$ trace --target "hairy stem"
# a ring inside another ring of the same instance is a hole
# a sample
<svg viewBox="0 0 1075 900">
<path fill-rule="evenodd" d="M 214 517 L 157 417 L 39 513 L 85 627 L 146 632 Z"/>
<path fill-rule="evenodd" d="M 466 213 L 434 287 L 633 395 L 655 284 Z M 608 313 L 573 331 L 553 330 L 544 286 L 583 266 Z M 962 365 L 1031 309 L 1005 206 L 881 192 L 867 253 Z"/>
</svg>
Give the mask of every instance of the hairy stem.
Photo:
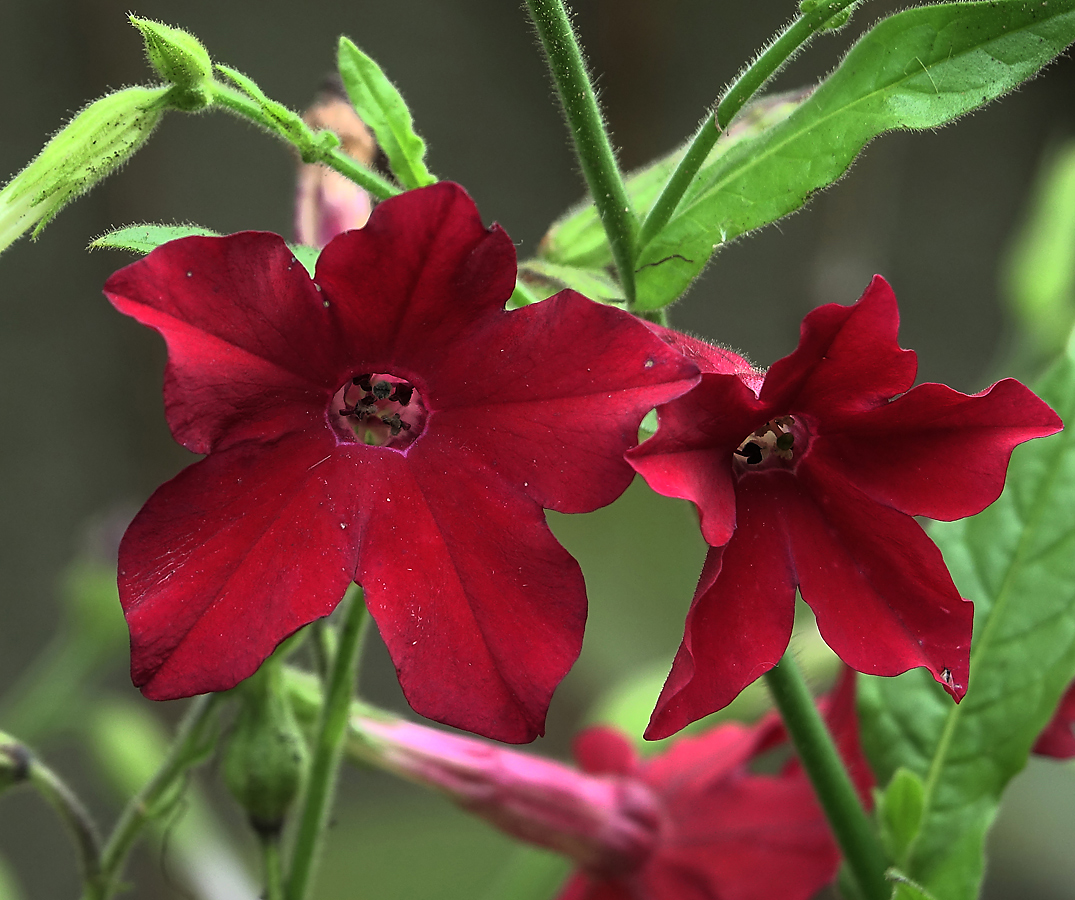
<svg viewBox="0 0 1075 900">
<path fill-rule="evenodd" d="M 864 0 L 828 0 L 794 21 L 742 72 L 725 93 L 718 105 L 714 116 L 706 116 L 686 152 L 644 220 L 639 237 L 639 248 L 644 247 L 658 235 L 671 218 L 682 197 L 702 166 L 723 130 L 754 95 L 803 47 L 836 15 Z"/>
<path fill-rule="evenodd" d="M 634 276 L 637 224 L 580 48 L 562 0 L 527 0 L 527 7 L 543 46 L 582 170 L 610 245 L 628 305 L 633 305 L 635 297 Z"/>
</svg>

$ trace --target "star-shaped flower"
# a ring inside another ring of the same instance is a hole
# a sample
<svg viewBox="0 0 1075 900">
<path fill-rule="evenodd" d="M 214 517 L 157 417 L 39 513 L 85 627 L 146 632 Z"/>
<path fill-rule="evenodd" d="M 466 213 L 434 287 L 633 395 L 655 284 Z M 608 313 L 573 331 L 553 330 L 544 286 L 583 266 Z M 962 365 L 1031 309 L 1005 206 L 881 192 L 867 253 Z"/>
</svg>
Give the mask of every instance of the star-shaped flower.
<svg viewBox="0 0 1075 900">
<path fill-rule="evenodd" d="M 547 529 L 543 508 L 582 513 L 609 504 L 634 476 L 623 458 L 646 410 L 683 392 L 697 381 L 697 369 L 628 314 L 568 291 L 524 309 L 505 311 L 516 277 L 514 245 L 500 227 L 485 228 L 472 201 L 458 185 L 442 183 L 380 203 L 363 229 L 340 235 L 324 249 L 312 279 L 279 237 L 261 232 L 174 241 L 112 276 L 105 292 L 116 308 L 162 333 L 170 352 L 164 388 L 167 422 L 181 445 L 206 456 L 157 490 L 130 526 L 120 549 L 120 595 L 132 636 L 132 678 L 148 697 L 162 699 L 230 688 L 253 672 L 283 638 L 334 608 L 351 580 L 360 583 L 412 707 L 424 715 L 505 741 L 527 741 L 541 733 L 551 693 L 579 653 L 586 611 L 582 571 Z"/>
<path fill-rule="evenodd" d="M 667 331 L 668 342 L 687 345 L 703 372 L 701 383 L 688 394 L 657 409 L 661 427 L 653 438 L 627 454 L 632 465 L 658 493 L 691 500 L 699 508 L 702 534 L 711 547 L 688 616 L 683 640 L 646 735 L 661 738 L 730 702 L 741 689 L 778 663 L 791 635 L 796 587 L 815 612 L 822 637 L 845 662 L 860 672 L 886 676 L 924 665 L 958 701 L 968 681 L 972 604 L 960 598 L 938 549 L 912 517 L 950 520 L 976 514 L 1000 496 L 1011 451 L 1021 441 L 1054 433 L 1062 424 L 1053 411 L 1019 382 L 1007 379 L 972 397 L 933 383 L 912 388 L 917 368 L 915 353 L 899 348 L 897 300 L 887 283 L 878 276 L 854 306 L 825 305 L 804 319 L 799 347 L 764 373 L 739 370 L 727 353 Z"/>
</svg>

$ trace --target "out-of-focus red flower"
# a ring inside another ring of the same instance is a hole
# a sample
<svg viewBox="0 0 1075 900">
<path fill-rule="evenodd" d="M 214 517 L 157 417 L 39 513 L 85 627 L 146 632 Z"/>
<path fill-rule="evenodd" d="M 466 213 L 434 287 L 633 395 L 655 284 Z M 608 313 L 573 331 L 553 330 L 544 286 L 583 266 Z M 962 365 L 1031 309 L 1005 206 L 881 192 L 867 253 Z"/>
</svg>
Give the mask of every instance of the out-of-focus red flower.
<svg viewBox="0 0 1075 900">
<path fill-rule="evenodd" d="M 1075 758 L 1075 682 L 1068 687 L 1062 698 L 1053 718 L 1039 736 L 1033 748 L 1034 753 L 1061 759 Z"/>
<path fill-rule="evenodd" d="M 730 702 L 742 688 L 778 663 L 792 632 L 796 586 L 814 611 L 822 637 L 845 662 L 860 672 L 888 676 L 923 665 L 958 701 L 968 681 L 972 605 L 959 596 L 939 551 L 912 516 L 950 520 L 975 514 L 999 497 L 1012 448 L 1023 441 L 1057 432 L 1062 423 L 1052 410 L 1019 382 L 1007 379 L 972 397 L 933 383 L 912 388 L 917 368 L 915 353 L 899 348 L 897 300 L 887 283 L 878 276 L 854 306 L 825 305 L 809 313 L 803 323 L 799 348 L 769 368 L 759 389 L 756 372 L 739 373 L 726 351 L 714 350 L 697 388 L 658 409 L 660 428 L 653 438 L 628 453 L 628 460 L 658 493 L 691 500 L 699 508 L 702 533 L 711 547 L 687 618 L 684 637 L 646 735 L 661 738 Z"/>
<path fill-rule="evenodd" d="M 806 776 L 795 759 L 774 776 L 751 773 L 750 762 L 787 739 L 777 715 L 770 714 L 753 727 L 727 723 L 696 737 L 682 737 L 665 753 L 645 762 L 639 761 L 626 737 L 608 728 L 589 729 L 576 740 L 576 754 L 583 769 L 595 775 L 637 779 L 656 794 L 662 810 L 659 840 L 650 856 L 638 868 L 599 872 L 585 866 L 568 884 L 558 900 L 808 900 L 836 876 L 841 856 Z M 864 803 L 869 805 L 873 778 L 861 749 L 854 706 L 853 672 L 847 671 L 827 706 L 826 721 Z"/>
<path fill-rule="evenodd" d="M 383 202 L 364 228 L 338 236 L 322 251 L 313 280 L 279 237 L 261 232 L 174 241 L 111 277 L 105 291 L 116 308 L 162 333 L 170 352 L 164 388 L 167 419 L 177 441 L 206 457 L 157 490 L 130 526 L 119 549 L 120 594 L 132 636 L 132 678 L 148 697 L 162 699 L 230 688 L 253 672 L 284 637 L 335 608 L 350 580 L 358 581 L 394 661 L 406 696 L 418 713 L 502 740 L 526 741 L 541 733 L 551 693 L 579 653 L 587 605 L 581 570 L 546 526 L 543 508 L 582 513 L 609 504 L 634 476 L 623 458 L 646 411 L 694 385 L 698 370 L 629 315 L 569 291 L 520 310 L 505 311 L 516 275 L 514 246 L 500 227 L 485 228 L 472 201 L 458 185 L 442 183 Z"/>
<path fill-rule="evenodd" d="M 564 887 L 561 900 L 807 900 L 835 877 L 841 856 L 802 768 L 794 758 L 773 775 L 755 774 L 749 767 L 760 755 L 780 747 L 787 737 L 777 716 L 771 713 L 753 727 L 729 722 L 697 736 L 679 738 L 664 754 L 642 762 L 626 735 L 605 726 L 588 729 L 577 738 L 574 750 L 582 771 L 513 750 L 399 720 L 352 717 L 350 752 L 377 766 L 445 793 L 456 803 L 513 836 L 570 856 L 580 867 Z M 829 728 L 864 803 L 869 805 L 873 778 L 861 749 L 854 706 L 854 673 L 847 669 L 833 696 L 822 704 Z"/>
</svg>

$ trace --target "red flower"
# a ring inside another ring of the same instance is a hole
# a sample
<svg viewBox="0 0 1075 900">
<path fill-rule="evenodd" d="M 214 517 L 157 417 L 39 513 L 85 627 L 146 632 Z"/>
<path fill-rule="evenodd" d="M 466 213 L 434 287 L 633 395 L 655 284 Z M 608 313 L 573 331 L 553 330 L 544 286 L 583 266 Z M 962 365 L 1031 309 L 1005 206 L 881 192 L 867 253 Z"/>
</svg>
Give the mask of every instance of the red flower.
<svg viewBox="0 0 1075 900">
<path fill-rule="evenodd" d="M 576 754 L 582 767 L 591 774 L 639 780 L 656 794 L 661 810 L 661 825 L 655 849 L 636 868 L 598 873 L 585 868 L 571 879 L 558 900 L 657 900 L 808 900 L 835 878 L 841 857 L 808 781 L 796 759 L 775 776 L 751 774 L 748 763 L 786 738 L 778 718 L 773 713 L 753 727 L 727 723 L 697 737 L 680 738 L 667 753 L 640 763 L 627 738 L 610 728 L 595 728 L 583 733 L 576 742 Z M 825 718 L 864 802 L 868 803 L 873 780 L 859 743 L 852 677 L 844 677 L 832 700 Z"/>
<path fill-rule="evenodd" d="M 131 632 L 133 680 L 149 698 L 162 699 L 230 688 L 253 672 L 283 638 L 334 608 L 352 578 L 364 586 L 366 602 L 392 655 L 406 696 L 417 712 L 506 741 L 527 741 L 541 733 L 550 695 L 580 650 L 585 614 L 585 589 L 578 565 L 550 534 L 542 507 L 580 513 L 608 504 L 624 490 L 633 474 L 623 458 L 644 412 L 694 384 L 697 370 L 631 316 L 568 291 L 522 310 L 504 311 L 516 277 L 514 246 L 500 227 L 484 228 L 473 202 L 458 185 L 443 183 L 390 199 L 376 208 L 365 228 L 338 236 L 321 253 L 313 280 L 276 235 L 257 233 L 174 241 L 111 277 L 105 291 L 116 308 L 162 333 L 169 349 L 164 391 L 168 422 L 178 442 L 205 457 L 156 491 L 131 525 L 120 548 L 120 594 Z"/>
<path fill-rule="evenodd" d="M 959 596 L 939 551 L 912 516 L 949 520 L 976 514 L 1000 495 L 1011 450 L 1022 441 L 1056 432 L 1063 424 L 1051 409 L 1017 381 L 1006 379 L 978 395 L 966 396 L 936 383 L 912 387 L 917 367 L 915 353 L 897 347 L 897 301 L 886 281 L 877 276 L 853 307 L 830 304 L 814 310 L 804 320 L 798 349 L 772 366 L 758 390 L 754 374 L 729 374 L 729 356 L 713 347 L 700 384 L 690 393 L 659 408 L 660 431 L 627 458 L 657 492 L 694 501 L 700 510 L 702 534 L 711 546 L 688 616 L 683 640 L 646 735 L 658 739 L 729 703 L 742 688 L 778 663 L 792 632 L 795 587 L 815 612 L 822 637 L 846 663 L 861 672 L 886 676 L 924 665 L 958 701 L 968 681 L 972 605 Z M 675 345 L 684 339 L 670 332 L 665 338 Z"/>
<path fill-rule="evenodd" d="M 1062 759 L 1075 758 L 1075 683 L 1072 683 L 1065 692 L 1053 717 L 1039 736 L 1032 749 L 1035 754 Z"/>
</svg>

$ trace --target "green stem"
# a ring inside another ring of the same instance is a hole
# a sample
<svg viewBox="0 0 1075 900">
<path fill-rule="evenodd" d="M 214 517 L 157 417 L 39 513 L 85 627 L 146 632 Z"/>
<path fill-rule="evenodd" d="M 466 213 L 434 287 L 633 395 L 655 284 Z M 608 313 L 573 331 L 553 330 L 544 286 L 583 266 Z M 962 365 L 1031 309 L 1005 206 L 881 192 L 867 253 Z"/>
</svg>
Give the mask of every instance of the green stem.
<svg viewBox="0 0 1075 900">
<path fill-rule="evenodd" d="M 100 838 L 95 823 L 78 797 L 52 770 L 23 747 L 25 754 L 27 779 L 55 809 L 67 827 L 76 845 L 84 888 L 87 892 L 99 889 L 103 885 Z"/>
<path fill-rule="evenodd" d="M 282 862 L 280 850 L 280 832 L 260 835 L 261 842 L 265 887 L 264 900 L 285 900 L 285 893 Z"/>
<path fill-rule="evenodd" d="M 846 861 L 863 897 L 867 900 L 888 900 L 892 892 L 884 877 L 887 865 L 886 858 L 835 745 L 791 655 L 787 653 L 779 664 L 764 676 L 767 684 Z"/>
<path fill-rule="evenodd" d="M 702 166 L 723 130 L 754 95 L 834 16 L 864 0 L 829 0 L 794 21 L 744 70 L 727 90 L 717 106 L 715 117 L 706 117 L 681 160 L 643 222 L 639 238 L 639 248 L 645 247 L 667 224 L 684 194 Z"/>
<path fill-rule="evenodd" d="M 315 158 L 306 160 L 324 164 L 360 186 L 374 196 L 382 200 L 401 193 L 400 189 L 358 162 L 339 148 L 327 149 L 315 149 L 305 146 L 304 150 Z M 221 83 L 214 81 L 214 102 L 243 118 L 248 119 L 289 143 L 296 145 L 292 136 L 271 116 L 267 115 L 259 104 L 239 91 Z M 314 131 L 307 129 L 310 139 L 314 137 Z"/>
<path fill-rule="evenodd" d="M 206 750 L 206 736 L 214 721 L 212 715 L 221 694 L 206 694 L 195 698 L 189 706 L 172 745 L 162 765 L 146 785 L 129 801 L 106 844 L 101 859 L 102 875 L 99 888 L 84 893 L 84 900 L 106 900 L 120 887 L 118 880 L 124 863 L 136 838 L 144 826 L 161 812 L 160 806 L 173 796 L 180 780 L 192 766 L 204 758 Z"/>
<path fill-rule="evenodd" d="M 361 591 L 353 587 L 343 601 L 347 606 L 346 613 L 325 693 L 302 813 L 295 840 L 286 895 L 287 900 L 305 900 L 310 889 L 312 874 L 329 814 L 341 757 L 351 701 L 354 691 L 363 642 L 369 623 Z"/>
<path fill-rule="evenodd" d="M 574 143 L 581 168 L 608 239 L 628 305 L 633 305 L 635 297 L 634 274 L 637 224 L 585 64 L 581 51 L 562 0 L 526 0 L 528 9 L 547 57 L 549 66 Z"/>
</svg>

